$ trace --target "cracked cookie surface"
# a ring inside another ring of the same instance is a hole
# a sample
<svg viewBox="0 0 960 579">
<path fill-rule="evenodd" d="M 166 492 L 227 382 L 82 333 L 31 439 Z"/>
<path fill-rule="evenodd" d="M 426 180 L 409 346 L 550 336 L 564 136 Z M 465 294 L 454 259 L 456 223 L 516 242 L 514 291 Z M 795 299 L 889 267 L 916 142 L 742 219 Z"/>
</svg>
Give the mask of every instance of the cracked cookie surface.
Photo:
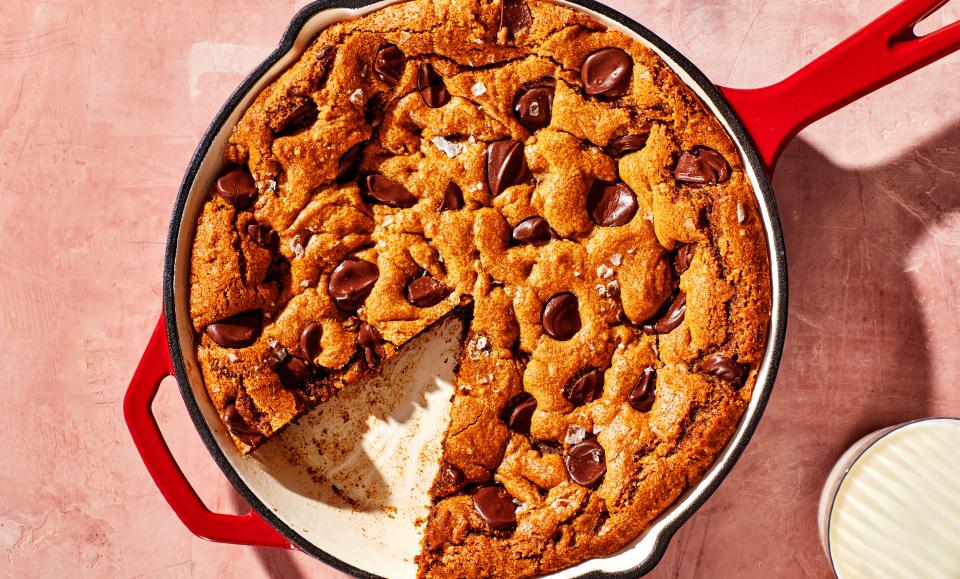
<svg viewBox="0 0 960 579">
<path fill-rule="evenodd" d="M 469 325 L 418 567 L 421 577 L 533 576 L 619 551 L 702 476 L 729 439 L 749 401 L 765 344 L 770 307 L 769 265 L 759 210 L 733 141 L 690 89 L 647 47 L 575 10 L 536 0 L 411 0 L 330 27 L 321 33 L 295 64 L 261 92 L 236 126 L 225 154 L 227 164 L 200 216 L 192 254 L 190 308 L 205 385 L 240 451 L 248 452 L 330 395 L 370 374 L 414 336 L 447 315 L 463 315 Z"/>
</svg>

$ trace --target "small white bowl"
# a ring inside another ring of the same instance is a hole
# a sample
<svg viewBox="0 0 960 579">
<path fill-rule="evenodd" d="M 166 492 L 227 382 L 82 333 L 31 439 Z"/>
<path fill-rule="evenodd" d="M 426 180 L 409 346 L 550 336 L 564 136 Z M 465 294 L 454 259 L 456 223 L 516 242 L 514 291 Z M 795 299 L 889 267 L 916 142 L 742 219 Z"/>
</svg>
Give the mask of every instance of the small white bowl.
<svg viewBox="0 0 960 579">
<path fill-rule="evenodd" d="M 917 578 L 955 579 L 960 577 L 960 418 L 926 418 L 882 429 L 859 440 L 839 460 L 828 477 L 821 495 L 818 517 L 821 543 L 837 577 L 842 579 Z"/>
</svg>

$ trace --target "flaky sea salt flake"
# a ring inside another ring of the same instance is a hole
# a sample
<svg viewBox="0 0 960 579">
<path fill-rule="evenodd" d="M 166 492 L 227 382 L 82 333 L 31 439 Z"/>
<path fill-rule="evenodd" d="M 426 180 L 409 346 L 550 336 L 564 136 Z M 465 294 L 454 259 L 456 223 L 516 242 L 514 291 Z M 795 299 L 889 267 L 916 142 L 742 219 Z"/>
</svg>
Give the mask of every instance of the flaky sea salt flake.
<svg viewBox="0 0 960 579">
<path fill-rule="evenodd" d="M 351 103 L 358 106 L 363 104 L 363 98 L 364 94 L 362 89 L 359 88 L 349 95 L 349 99 Z"/>
<path fill-rule="evenodd" d="M 737 203 L 737 217 L 738 223 L 743 223 L 746 219 L 746 209 L 741 203 Z"/>
<path fill-rule="evenodd" d="M 434 136 L 431 140 L 436 147 L 443 152 L 450 158 L 456 157 L 462 153 L 465 147 L 462 143 L 456 143 L 448 140 L 441 136 Z"/>
<path fill-rule="evenodd" d="M 576 424 L 568 425 L 565 435 L 564 442 L 570 445 L 574 445 L 578 444 L 584 440 L 586 436 L 586 431 L 584 427 Z"/>
<path fill-rule="evenodd" d="M 487 88 L 482 82 L 478 81 L 471 88 L 471 92 L 475 97 L 479 97 L 487 92 Z"/>
<path fill-rule="evenodd" d="M 611 255 L 609 259 L 611 264 L 615 266 L 617 266 L 621 265 L 623 257 L 621 253 L 615 253 Z"/>
</svg>

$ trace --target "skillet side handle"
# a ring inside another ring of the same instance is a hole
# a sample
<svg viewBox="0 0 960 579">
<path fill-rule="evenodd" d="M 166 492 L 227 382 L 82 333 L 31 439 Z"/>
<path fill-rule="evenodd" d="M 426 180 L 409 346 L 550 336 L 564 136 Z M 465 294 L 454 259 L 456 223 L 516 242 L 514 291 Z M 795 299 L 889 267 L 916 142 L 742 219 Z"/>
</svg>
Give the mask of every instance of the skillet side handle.
<svg viewBox="0 0 960 579">
<path fill-rule="evenodd" d="M 770 175 L 787 142 L 806 126 L 869 93 L 908 74 L 960 48 L 960 22 L 955 22 L 929 34 L 917 36 L 914 31 L 915 25 L 944 5 L 949 0 L 904 0 L 829 51 L 784 80 L 768 87 L 753 89 L 720 88 L 732 106 L 755 143 Z"/>
<path fill-rule="evenodd" d="M 215 513 L 207 509 L 176 463 L 163 437 L 151 408 L 163 379 L 173 374 L 165 332 L 164 318 L 162 314 L 126 392 L 123 405 L 125 421 L 136 446 L 153 480 L 173 510 L 188 529 L 197 536 L 212 541 L 264 547 L 294 548 L 289 542 L 252 510 L 244 515 L 231 515 Z"/>
</svg>

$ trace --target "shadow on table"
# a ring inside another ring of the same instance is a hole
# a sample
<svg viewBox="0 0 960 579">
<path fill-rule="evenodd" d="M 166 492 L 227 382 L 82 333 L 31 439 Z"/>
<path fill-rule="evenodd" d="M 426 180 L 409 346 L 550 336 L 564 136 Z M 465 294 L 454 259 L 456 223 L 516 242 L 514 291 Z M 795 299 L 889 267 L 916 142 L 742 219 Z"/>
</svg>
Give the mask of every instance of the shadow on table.
<svg viewBox="0 0 960 579">
<path fill-rule="evenodd" d="M 925 320 L 912 272 L 920 267 L 922 258 L 916 252 L 923 235 L 934 234 L 936 225 L 960 209 L 960 125 L 882 164 L 853 170 L 835 166 L 802 138 L 792 145 L 776 173 L 774 187 L 779 204 L 787 249 L 791 299 L 784 373 L 776 405 L 789 401 L 795 420 L 803 420 L 810 410 L 823 411 L 821 436 L 829 435 L 822 475 L 843 450 L 859 438 L 882 427 L 929 415 L 933 412 L 928 403 L 930 364 Z"/>
</svg>

